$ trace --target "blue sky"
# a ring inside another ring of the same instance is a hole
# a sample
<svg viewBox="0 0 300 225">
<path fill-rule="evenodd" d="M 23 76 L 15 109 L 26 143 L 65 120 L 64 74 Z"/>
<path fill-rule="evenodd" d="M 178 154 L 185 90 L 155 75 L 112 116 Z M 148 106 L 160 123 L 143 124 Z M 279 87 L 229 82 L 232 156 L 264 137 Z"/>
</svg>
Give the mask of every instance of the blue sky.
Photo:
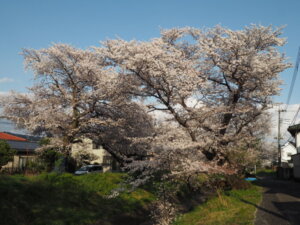
<svg viewBox="0 0 300 225">
<path fill-rule="evenodd" d="M 266 25 L 282 26 L 286 25 L 283 36 L 287 37 L 288 43 L 279 50 L 284 53 L 290 58 L 290 62 L 295 63 L 298 48 L 300 44 L 300 20 L 299 15 L 300 1 L 294 0 L 250 0 L 181 0 L 153 0 L 149 1 L 143 0 L 85 0 L 5 0 L 0 0 L 0 92 L 6 92 L 13 89 L 22 92 L 26 92 L 26 88 L 32 84 L 32 73 L 24 71 L 22 58 L 19 54 L 22 48 L 33 48 L 37 49 L 49 47 L 54 42 L 68 43 L 81 48 L 86 48 L 93 45 L 99 45 L 99 41 L 111 38 L 120 37 L 127 40 L 133 39 L 146 40 L 159 36 L 160 28 L 166 28 L 188 26 L 200 28 L 207 27 L 212 27 L 219 24 L 231 29 L 240 29 L 252 23 Z M 285 82 L 281 96 L 275 97 L 276 102 L 286 102 L 287 94 L 292 75 L 294 69 L 289 69 L 280 75 Z M 294 91 L 290 104 L 300 104 L 300 74 L 296 82 Z"/>
</svg>

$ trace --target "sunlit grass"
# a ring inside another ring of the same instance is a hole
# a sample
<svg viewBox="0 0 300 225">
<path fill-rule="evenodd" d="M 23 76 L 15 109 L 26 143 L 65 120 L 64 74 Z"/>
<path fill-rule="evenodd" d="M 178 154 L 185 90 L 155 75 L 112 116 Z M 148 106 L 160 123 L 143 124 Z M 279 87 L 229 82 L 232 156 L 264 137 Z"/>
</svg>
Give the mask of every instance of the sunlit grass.
<svg viewBox="0 0 300 225">
<path fill-rule="evenodd" d="M 253 185 L 250 189 L 244 190 L 233 190 L 221 193 L 216 197 L 209 200 L 204 204 L 200 205 L 190 212 L 180 216 L 174 224 L 177 225 L 251 225 L 253 224 L 256 207 L 260 202 L 262 197 L 261 188 Z"/>
</svg>

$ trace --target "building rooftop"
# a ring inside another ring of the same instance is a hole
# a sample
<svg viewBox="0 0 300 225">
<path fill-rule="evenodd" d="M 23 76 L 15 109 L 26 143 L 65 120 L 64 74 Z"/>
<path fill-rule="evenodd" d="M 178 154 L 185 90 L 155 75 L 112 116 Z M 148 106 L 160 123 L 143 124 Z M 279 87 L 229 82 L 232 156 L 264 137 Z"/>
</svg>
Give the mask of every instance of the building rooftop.
<svg viewBox="0 0 300 225">
<path fill-rule="evenodd" d="M 7 142 L 10 146 L 10 147 L 18 152 L 24 151 L 29 152 L 33 151 L 37 148 L 39 147 L 38 143 L 34 142 L 30 142 L 16 141 L 12 141 L 8 140 Z"/>
<path fill-rule="evenodd" d="M 35 136 L 24 134 L 19 134 L 11 132 L 3 131 L 3 133 L 9 134 L 14 136 L 26 139 L 28 141 L 33 142 L 37 142 L 41 140 L 42 138 L 39 136 Z"/>
<path fill-rule="evenodd" d="M 0 133 L 0 140 L 4 140 L 19 141 L 27 141 L 25 138 L 19 137 L 9 134 L 1 132 Z"/>
<path fill-rule="evenodd" d="M 292 136 L 296 136 L 294 135 L 298 132 L 300 132 L 300 124 L 296 124 L 288 127 L 288 131 L 290 132 Z"/>
</svg>

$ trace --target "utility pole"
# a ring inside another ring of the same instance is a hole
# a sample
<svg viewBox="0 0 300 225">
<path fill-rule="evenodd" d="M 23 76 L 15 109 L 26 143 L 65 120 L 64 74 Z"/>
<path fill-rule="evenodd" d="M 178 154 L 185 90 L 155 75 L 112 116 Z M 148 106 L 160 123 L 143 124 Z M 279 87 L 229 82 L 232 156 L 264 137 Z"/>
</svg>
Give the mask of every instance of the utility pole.
<svg viewBox="0 0 300 225">
<path fill-rule="evenodd" d="M 281 110 L 279 107 L 278 112 L 278 138 L 277 136 L 278 144 L 278 166 L 281 167 L 281 142 L 280 144 L 281 138 L 281 132 L 280 128 L 281 124 L 281 114 L 282 112 L 286 112 L 286 110 Z"/>
</svg>

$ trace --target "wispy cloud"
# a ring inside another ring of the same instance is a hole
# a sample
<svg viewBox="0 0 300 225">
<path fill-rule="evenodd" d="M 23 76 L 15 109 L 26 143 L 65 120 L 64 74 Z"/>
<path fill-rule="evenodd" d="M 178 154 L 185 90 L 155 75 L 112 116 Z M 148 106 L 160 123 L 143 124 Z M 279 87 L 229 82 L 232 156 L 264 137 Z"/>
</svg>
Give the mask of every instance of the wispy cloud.
<svg viewBox="0 0 300 225">
<path fill-rule="evenodd" d="M 0 90 L 0 97 L 3 96 L 8 96 L 9 94 L 9 92 L 1 92 Z"/>
<path fill-rule="evenodd" d="M 6 77 L 2 77 L 4 78 L 0 78 L 0 83 L 3 83 L 14 82 L 14 79 L 13 79 Z"/>
</svg>

